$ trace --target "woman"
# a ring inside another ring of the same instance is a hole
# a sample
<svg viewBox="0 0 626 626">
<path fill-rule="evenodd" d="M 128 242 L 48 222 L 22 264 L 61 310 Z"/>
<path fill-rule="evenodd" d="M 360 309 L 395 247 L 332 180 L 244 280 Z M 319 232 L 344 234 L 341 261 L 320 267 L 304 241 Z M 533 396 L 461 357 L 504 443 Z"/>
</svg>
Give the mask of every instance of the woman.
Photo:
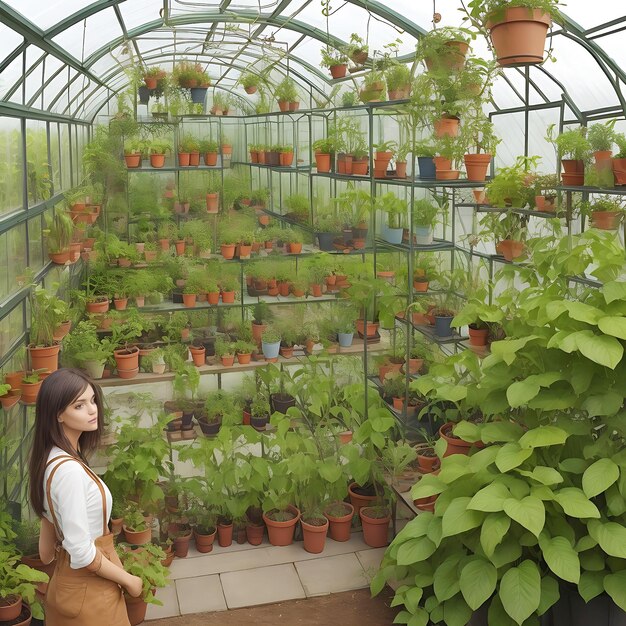
<svg viewBox="0 0 626 626">
<path fill-rule="evenodd" d="M 135 598 L 142 592 L 142 580 L 124 571 L 114 548 L 113 537 L 108 528 L 112 499 L 108 488 L 88 466 L 86 456 L 97 448 L 103 425 L 103 407 L 101 391 L 83 372 L 73 369 L 58 369 L 44 380 L 37 398 L 34 437 L 29 466 L 30 480 L 30 499 L 34 512 L 42 518 L 39 546 L 40 559 L 48 564 L 56 557 L 56 566 L 48 588 L 44 604 L 46 626 L 129 626 L 122 588 Z"/>
</svg>

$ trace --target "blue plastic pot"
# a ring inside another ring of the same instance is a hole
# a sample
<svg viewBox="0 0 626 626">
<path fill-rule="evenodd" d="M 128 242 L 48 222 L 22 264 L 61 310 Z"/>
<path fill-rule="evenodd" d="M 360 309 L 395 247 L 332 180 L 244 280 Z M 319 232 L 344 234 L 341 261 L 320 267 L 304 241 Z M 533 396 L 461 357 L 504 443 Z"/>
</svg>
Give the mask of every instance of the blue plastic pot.
<svg viewBox="0 0 626 626">
<path fill-rule="evenodd" d="M 384 240 L 391 244 L 395 244 L 398 245 L 402 243 L 403 233 L 403 228 L 391 228 L 386 225 L 383 231 L 383 236 Z"/>
<path fill-rule="evenodd" d="M 262 340 L 262 351 L 265 358 L 268 359 L 277 358 L 279 355 L 280 345 L 280 341 L 271 343 L 268 343 Z"/>
<path fill-rule="evenodd" d="M 202 87 L 190 88 L 191 94 L 191 98 L 193 103 L 204 104 L 205 98 L 206 98 L 207 88 Z"/>
<path fill-rule="evenodd" d="M 327 232 L 321 232 L 317 234 L 319 245 L 320 250 L 325 251 L 334 251 L 334 241 L 337 236 L 339 236 L 335 233 Z"/>
<path fill-rule="evenodd" d="M 434 162 L 432 157 L 418 157 L 419 177 L 422 179 L 436 179 L 436 171 Z"/>
<path fill-rule="evenodd" d="M 436 336 L 442 338 L 451 336 L 453 333 L 451 326 L 451 323 L 453 319 L 453 316 L 435 316 L 435 325 L 434 327 Z"/>
<path fill-rule="evenodd" d="M 428 226 L 415 226 L 414 229 L 415 243 L 418 245 L 428 245 L 432 244 L 433 240 L 433 234 L 432 227 Z"/>
<path fill-rule="evenodd" d="M 351 333 L 338 333 L 338 340 L 340 347 L 348 347 L 352 346 L 354 333 L 353 332 Z"/>
</svg>

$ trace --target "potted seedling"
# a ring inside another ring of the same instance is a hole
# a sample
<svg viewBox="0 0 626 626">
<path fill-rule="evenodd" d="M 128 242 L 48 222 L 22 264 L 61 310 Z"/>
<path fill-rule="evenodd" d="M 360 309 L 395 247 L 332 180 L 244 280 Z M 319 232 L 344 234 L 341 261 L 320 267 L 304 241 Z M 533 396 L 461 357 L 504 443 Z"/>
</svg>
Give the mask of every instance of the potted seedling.
<svg viewBox="0 0 626 626">
<path fill-rule="evenodd" d="M 263 355 L 267 361 L 276 361 L 279 355 L 281 336 L 276 328 L 268 326 L 262 334 L 262 340 L 261 342 Z"/>
<path fill-rule="evenodd" d="M 342 78 L 346 75 L 347 69 L 347 56 L 343 51 L 334 49 L 329 46 L 321 49 L 321 59 L 320 66 L 328 68 L 333 79 Z"/>
<path fill-rule="evenodd" d="M 403 229 L 402 224 L 403 218 L 407 213 L 407 202 L 399 198 L 392 192 L 388 192 L 377 198 L 375 207 L 385 213 L 387 217 L 387 222 L 383 230 L 383 238 L 389 243 L 398 245 L 402 243 L 403 235 Z"/>
</svg>

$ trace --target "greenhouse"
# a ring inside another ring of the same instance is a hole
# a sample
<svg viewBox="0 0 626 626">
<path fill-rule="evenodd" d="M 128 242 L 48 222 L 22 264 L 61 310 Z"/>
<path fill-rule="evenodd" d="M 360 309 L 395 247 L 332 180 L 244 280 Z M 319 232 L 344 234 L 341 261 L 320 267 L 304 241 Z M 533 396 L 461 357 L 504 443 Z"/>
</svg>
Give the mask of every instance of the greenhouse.
<svg viewBox="0 0 626 626">
<path fill-rule="evenodd" d="M 616 0 L 206 0 L 0 1 L 0 493 L 0 625 L 95 626 L 295 623 L 430 626 L 626 626 L 626 11 Z"/>
</svg>

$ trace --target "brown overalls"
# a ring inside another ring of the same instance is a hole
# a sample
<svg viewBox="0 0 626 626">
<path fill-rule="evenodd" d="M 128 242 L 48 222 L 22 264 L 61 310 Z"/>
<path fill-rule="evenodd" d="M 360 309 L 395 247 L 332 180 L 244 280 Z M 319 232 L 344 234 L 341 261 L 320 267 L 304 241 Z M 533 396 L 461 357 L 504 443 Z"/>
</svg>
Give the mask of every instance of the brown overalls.
<svg viewBox="0 0 626 626">
<path fill-rule="evenodd" d="M 63 458 L 52 470 L 46 484 L 46 492 L 51 516 L 55 527 L 58 540 L 56 566 L 48 587 L 44 603 L 46 626 L 130 626 L 122 589 L 117 583 L 101 577 L 85 568 L 71 569 L 69 555 L 60 545 L 63 535 L 56 518 L 50 494 L 51 481 L 59 466 L 69 461 L 80 462 L 74 456 L 55 456 L 46 466 Z M 96 549 L 100 550 L 105 558 L 122 567 L 114 547 L 113 535 L 109 533 L 107 522 L 105 492 L 99 480 L 90 468 L 81 463 L 81 465 L 98 486 L 102 497 L 103 523 L 103 534 L 95 540 Z"/>
</svg>

